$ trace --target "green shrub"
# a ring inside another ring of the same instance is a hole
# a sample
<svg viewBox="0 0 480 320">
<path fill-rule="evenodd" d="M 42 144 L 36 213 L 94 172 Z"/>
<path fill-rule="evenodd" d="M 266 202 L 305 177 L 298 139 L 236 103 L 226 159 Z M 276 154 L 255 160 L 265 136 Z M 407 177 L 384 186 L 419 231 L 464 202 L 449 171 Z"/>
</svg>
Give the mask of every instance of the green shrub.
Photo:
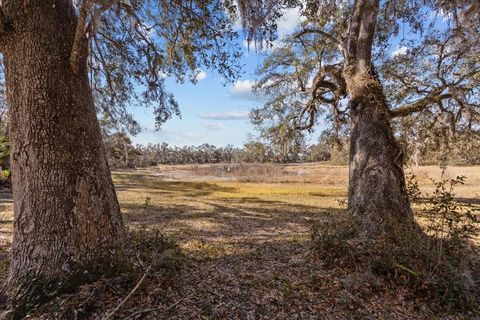
<svg viewBox="0 0 480 320">
<path fill-rule="evenodd" d="M 8 186 L 10 184 L 11 180 L 11 170 L 9 169 L 3 169 L 5 170 L 0 170 L 0 187 L 4 186 Z"/>
<path fill-rule="evenodd" d="M 0 172 L 0 180 L 4 181 L 10 179 L 11 175 L 11 170 L 9 169 L 5 169 L 1 171 Z"/>
<path fill-rule="evenodd" d="M 422 232 L 415 230 L 393 230 L 376 238 L 366 239 L 360 237 L 356 227 L 361 224 L 350 216 L 344 218 L 312 225 L 312 250 L 315 256 L 327 262 L 330 266 L 354 269 L 350 274 L 370 273 L 386 282 L 389 286 L 408 288 L 412 299 L 420 299 L 432 306 L 432 310 L 439 311 L 444 307 L 450 311 L 462 310 L 476 310 L 480 304 L 480 290 L 479 286 L 480 272 L 480 258 L 478 248 L 471 239 L 479 236 L 479 207 L 455 197 L 454 187 L 465 182 L 465 177 L 432 182 L 435 188 L 431 195 L 421 193 L 414 178 L 409 179 L 409 197 L 421 201 L 422 207 L 418 215 L 426 222 Z"/>
</svg>

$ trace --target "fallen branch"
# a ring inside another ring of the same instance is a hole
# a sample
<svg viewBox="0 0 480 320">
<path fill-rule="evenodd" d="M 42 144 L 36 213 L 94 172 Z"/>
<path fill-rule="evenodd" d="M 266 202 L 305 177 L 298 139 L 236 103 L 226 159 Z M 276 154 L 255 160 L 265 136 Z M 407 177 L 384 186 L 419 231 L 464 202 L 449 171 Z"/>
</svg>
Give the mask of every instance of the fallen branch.
<svg viewBox="0 0 480 320">
<path fill-rule="evenodd" d="M 141 285 L 149 273 L 150 267 L 148 267 L 146 271 L 143 275 L 141 279 L 138 281 L 136 285 L 130 292 L 117 306 L 111 313 L 107 313 L 102 319 L 103 320 L 111 320 L 115 314 L 117 312 L 118 312 L 129 299 L 138 289 Z"/>
</svg>

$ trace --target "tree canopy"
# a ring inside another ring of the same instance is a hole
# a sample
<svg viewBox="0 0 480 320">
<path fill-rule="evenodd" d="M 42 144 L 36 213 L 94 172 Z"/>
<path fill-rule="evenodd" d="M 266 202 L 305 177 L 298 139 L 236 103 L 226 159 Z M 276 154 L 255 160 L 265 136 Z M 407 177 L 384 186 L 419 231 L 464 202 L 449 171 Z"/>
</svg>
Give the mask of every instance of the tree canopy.
<svg viewBox="0 0 480 320">
<path fill-rule="evenodd" d="M 480 56 L 479 23 L 473 23 L 478 16 L 476 4 L 459 4 L 455 5 L 438 4 L 434 1 L 387 1 L 380 3 L 373 47 L 373 62 L 376 74 L 382 83 L 389 107 L 387 111 L 389 118 L 406 125 L 402 118 L 413 114 L 429 126 L 449 127 L 451 131 L 478 131 L 480 116 L 479 92 Z M 329 123 L 335 132 L 342 134 L 349 119 L 348 94 L 343 72 L 350 54 L 347 50 L 349 22 L 352 17 L 352 3 L 348 1 L 337 3 L 327 1 L 319 2 L 315 1 L 303 6 L 303 14 L 308 17 L 294 34 L 285 39 L 267 58 L 257 72 L 259 78 L 256 89 L 267 96 L 265 106 L 254 111 L 254 118 L 260 121 L 272 120 L 278 124 L 285 122 L 298 129 L 311 129 L 320 119 Z M 278 6 L 280 2 L 271 2 Z M 292 3 L 280 3 L 284 6 Z"/>
<path fill-rule="evenodd" d="M 79 60 L 88 57 L 89 78 L 99 116 L 105 126 L 135 134 L 141 129 L 138 123 L 129 111 L 131 107 L 152 107 L 157 127 L 173 116 L 181 116 L 177 100 L 165 87 L 165 81 L 168 76 L 180 82 L 187 81 L 197 82 L 196 78 L 202 67 L 216 70 L 229 82 L 239 76 L 240 66 L 236 62 L 241 54 L 240 48 L 234 40 L 239 36 L 234 29 L 236 7 L 232 1 L 214 0 L 203 1 L 187 0 L 158 1 L 154 0 L 73 0 L 72 4 L 78 17 L 78 22 L 70 62 L 75 70 Z M 18 5 L 11 1 L 3 1 L 3 10 L 6 15 Z"/>
</svg>

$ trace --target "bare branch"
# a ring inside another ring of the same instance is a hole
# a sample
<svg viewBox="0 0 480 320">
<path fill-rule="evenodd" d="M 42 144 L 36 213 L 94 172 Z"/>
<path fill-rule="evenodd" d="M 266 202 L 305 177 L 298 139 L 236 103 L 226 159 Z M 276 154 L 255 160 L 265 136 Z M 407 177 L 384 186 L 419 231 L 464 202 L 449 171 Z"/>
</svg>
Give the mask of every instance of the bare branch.
<svg viewBox="0 0 480 320">
<path fill-rule="evenodd" d="M 344 45 L 341 41 L 331 34 L 322 30 L 318 29 L 307 28 L 296 34 L 295 37 L 300 39 L 300 41 L 303 35 L 315 33 L 313 34 L 319 34 L 325 37 L 335 43 L 338 47 L 342 53 L 345 49 Z"/>
<path fill-rule="evenodd" d="M 437 91 L 437 92 L 431 95 L 427 96 L 412 103 L 390 111 L 389 114 L 390 118 L 404 117 L 417 112 L 420 112 L 434 103 L 437 103 L 445 99 L 451 98 L 453 96 L 449 93 L 441 94 Z"/>
<path fill-rule="evenodd" d="M 84 0 L 81 6 L 76 28 L 75 36 L 70 57 L 70 64 L 71 68 L 76 75 L 79 71 L 79 64 L 80 56 L 82 48 L 85 44 L 85 39 L 86 23 L 89 12 L 92 5 L 92 0 Z"/>
<path fill-rule="evenodd" d="M 82 52 L 82 50 L 86 50 L 85 45 L 87 29 L 89 33 L 90 38 L 94 36 L 100 16 L 103 12 L 109 9 L 114 4 L 118 2 L 118 0 L 83 0 L 77 22 L 75 36 L 70 57 L 70 65 L 75 75 L 79 70 L 79 63 Z M 88 17 L 92 11 L 90 22 L 87 24 Z M 95 4 L 100 6 L 95 8 Z"/>
</svg>

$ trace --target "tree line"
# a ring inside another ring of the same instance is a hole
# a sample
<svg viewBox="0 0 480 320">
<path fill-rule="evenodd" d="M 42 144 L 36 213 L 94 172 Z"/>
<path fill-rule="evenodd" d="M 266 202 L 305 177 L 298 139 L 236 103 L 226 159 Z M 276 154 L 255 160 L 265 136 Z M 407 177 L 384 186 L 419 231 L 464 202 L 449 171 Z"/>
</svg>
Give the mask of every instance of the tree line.
<svg viewBox="0 0 480 320">
<path fill-rule="evenodd" d="M 277 163 L 318 162 L 327 161 L 334 164 L 344 165 L 348 164 L 350 149 L 348 142 L 348 136 L 337 137 L 327 132 L 322 133 L 318 139 L 317 143 L 308 144 L 302 139 L 293 143 L 293 147 L 287 149 L 275 143 L 278 139 L 270 140 L 250 138 L 242 147 L 236 147 L 232 144 L 222 147 L 206 143 L 196 146 L 172 146 L 166 143 L 133 144 L 129 135 L 123 132 L 117 132 L 104 137 L 108 161 L 113 168 L 128 168 L 175 164 L 203 164 L 226 163 Z M 404 133 L 399 140 L 406 156 L 405 165 L 415 167 L 421 165 L 480 165 L 480 156 L 477 151 L 480 146 L 480 135 L 473 133 L 457 134 L 454 139 L 443 139 L 437 135 L 432 135 L 428 138 L 421 138 Z"/>
<path fill-rule="evenodd" d="M 107 156 L 112 167 L 138 167 L 153 166 L 163 164 L 192 164 L 221 163 L 237 163 L 241 162 L 250 163 L 268 163 L 307 162 L 324 161 L 329 160 L 331 156 L 328 150 L 322 148 L 317 145 L 306 146 L 289 153 L 287 158 L 277 152 L 276 148 L 270 144 L 265 142 L 257 142 L 251 141 L 246 143 L 241 147 L 237 147 L 230 145 L 219 147 L 206 143 L 196 146 L 171 146 L 166 143 L 162 143 L 142 145 L 134 145 L 128 135 L 124 133 L 119 132 L 111 135 L 105 142 L 107 149 Z"/>
</svg>

